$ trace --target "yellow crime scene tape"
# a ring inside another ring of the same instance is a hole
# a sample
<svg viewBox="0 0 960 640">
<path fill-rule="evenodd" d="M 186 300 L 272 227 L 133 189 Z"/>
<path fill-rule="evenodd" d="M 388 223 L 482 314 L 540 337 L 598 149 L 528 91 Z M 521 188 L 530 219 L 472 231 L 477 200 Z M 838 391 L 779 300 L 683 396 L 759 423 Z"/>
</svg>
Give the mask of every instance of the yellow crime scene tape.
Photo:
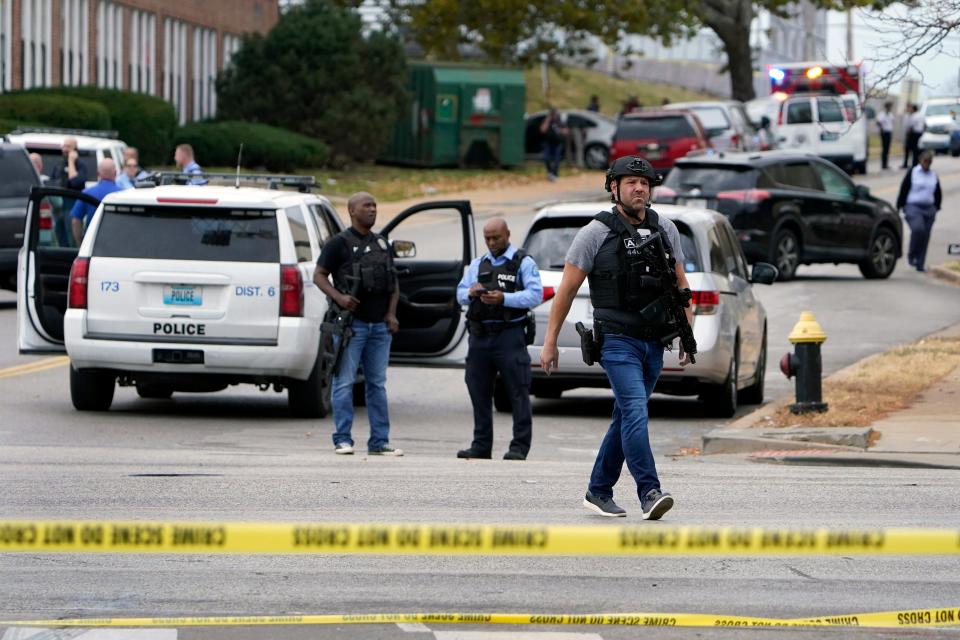
<svg viewBox="0 0 960 640">
<path fill-rule="evenodd" d="M 960 529 L 840 529 L 812 528 L 808 529 L 617 526 L 422 524 L 163 522 L 130 521 L 0 521 L 0 552 L 180 554 L 184 553 L 227 554 L 514 555 L 624 556 L 851 555 L 960 555 Z"/>
<path fill-rule="evenodd" d="M 572 625 L 588 625 L 764 628 L 775 627 L 854 627 L 887 628 L 956 626 L 960 617 L 960 608 L 938 608 L 850 614 L 805 618 L 787 619 L 688 613 L 609 613 L 587 614 L 473 613 L 418 613 L 237 616 L 122 618 L 106 618 L 0 621 L 0 626 L 59 627 L 117 627 L 134 628 L 157 627 L 301 625 L 365 625 L 411 623 L 433 624 Z"/>
</svg>

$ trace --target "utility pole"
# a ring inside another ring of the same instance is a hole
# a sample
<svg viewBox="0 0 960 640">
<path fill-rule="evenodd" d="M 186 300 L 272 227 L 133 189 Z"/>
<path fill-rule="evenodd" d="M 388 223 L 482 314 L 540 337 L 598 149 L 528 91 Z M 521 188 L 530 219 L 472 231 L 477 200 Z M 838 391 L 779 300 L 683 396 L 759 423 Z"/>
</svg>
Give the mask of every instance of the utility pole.
<svg viewBox="0 0 960 640">
<path fill-rule="evenodd" d="M 853 12 L 852 8 L 848 8 L 847 12 L 846 31 L 847 54 L 846 56 L 848 65 L 854 61 L 853 27 Z"/>
</svg>

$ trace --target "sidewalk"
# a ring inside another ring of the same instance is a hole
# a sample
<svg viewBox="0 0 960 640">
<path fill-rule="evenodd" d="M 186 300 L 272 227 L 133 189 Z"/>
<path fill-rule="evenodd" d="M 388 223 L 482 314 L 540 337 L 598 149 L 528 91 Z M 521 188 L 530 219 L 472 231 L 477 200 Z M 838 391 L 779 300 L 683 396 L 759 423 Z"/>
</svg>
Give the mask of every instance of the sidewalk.
<svg viewBox="0 0 960 640">
<path fill-rule="evenodd" d="M 793 395 L 779 399 L 735 421 L 725 428 L 712 431 L 703 438 L 703 453 L 743 453 L 755 462 L 813 465 L 873 466 L 960 469 L 960 367 L 956 369 L 921 393 L 909 407 L 889 415 L 867 427 L 838 427 L 816 428 L 807 427 L 771 428 L 751 426 L 758 420 L 793 401 Z M 931 337 L 960 337 L 960 323 Z"/>
</svg>

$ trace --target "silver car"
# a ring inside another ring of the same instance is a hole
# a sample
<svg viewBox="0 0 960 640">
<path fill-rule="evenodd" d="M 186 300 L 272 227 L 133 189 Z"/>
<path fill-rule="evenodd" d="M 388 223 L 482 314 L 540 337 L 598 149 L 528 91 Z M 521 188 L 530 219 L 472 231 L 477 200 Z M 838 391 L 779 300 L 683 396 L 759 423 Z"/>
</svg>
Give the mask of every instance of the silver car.
<svg viewBox="0 0 960 640">
<path fill-rule="evenodd" d="M 612 141 L 616 128 L 616 122 L 607 116 L 596 112 L 572 109 L 560 109 L 559 114 L 568 128 L 582 130 L 584 134 L 584 164 L 591 169 L 606 169 L 609 164 L 609 154 Z M 543 145 L 540 127 L 548 111 L 540 111 L 527 116 L 525 126 L 525 153 L 529 159 L 540 159 Z"/>
<path fill-rule="evenodd" d="M 755 264 L 752 274 L 732 228 L 725 217 L 715 211 L 681 206 L 657 205 L 657 213 L 675 222 L 679 232 L 685 260 L 684 266 L 693 295 L 694 333 L 698 346 L 695 364 L 681 369 L 675 342 L 672 350 L 665 353 L 662 373 L 655 391 L 673 395 L 699 395 L 713 415 L 728 417 L 734 414 L 739 404 L 762 404 L 764 391 L 764 372 L 767 354 L 767 323 L 765 310 L 753 292 L 752 283 L 770 284 L 777 277 L 776 267 L 762 263 Z M 533 365 L 531 393 L 540 398 L 559 398 L 564 391 L 580 387 L 610 387 L 602 367 L 585 365 L 581 357 L 579 336 L 574 328 L 577 321 L 592 327 L 593 311 L 586 281 L 579 291 L 559 335 L 559 368 L 548 377 L 538 368 L 551 300 L 536 308 L 537 336 L 535 343 L 528 347 Z M 546 299 L 559 286 L 566 252 L 577 231 L 589 222 L 596 213 L 609 207 L 609 203 L 573 203 L 545 207 L 534 219 L 522 246 L 539 264 Z"/>
<path fill-rule="evenodd" d="M 690 111 L 698 117 L 704 128 L 714 149 L 718 152 L 735 151 L 759 151 L 761 146 L 757 139 L 756 132 L 742 102 L 733 101 L 702 101 L 666 104 L 663 108 L 669 110 L 677 109 Z"/>
</svg>

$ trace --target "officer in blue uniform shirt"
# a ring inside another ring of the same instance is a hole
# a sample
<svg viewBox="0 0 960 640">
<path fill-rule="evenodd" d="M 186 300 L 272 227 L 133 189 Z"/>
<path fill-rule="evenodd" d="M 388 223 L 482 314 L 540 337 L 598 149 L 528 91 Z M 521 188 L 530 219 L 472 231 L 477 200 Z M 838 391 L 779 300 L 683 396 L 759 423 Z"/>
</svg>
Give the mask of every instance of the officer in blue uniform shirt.
<svg viewBox="0 0 960 640">
<path fill-rule="evenodd" d="M 457 298 L 460 305 L 468 305 L 467 318 L 470 335 L 465 377 L 474 411 L 474 437 L 471 446 L 458 452 L 457 458 L 490 459 L 493 442 L 492 405 L 497 374 L 501 377 L 511 402 L 513 418 L 513 439 L 503 459 L 524 461 L 531 447 L 532 421 L 529 394 L 530 376 L 530 359 L 527 349 L 527 333 L 528 311 L 542 302 L 542 285 L 535 260 L 510 244 L 510 233 L 504 218 L 493 218 L 484 225 L 483 234 L 489 252 L 473 261 L 458 286 Z"/>
</svg>

